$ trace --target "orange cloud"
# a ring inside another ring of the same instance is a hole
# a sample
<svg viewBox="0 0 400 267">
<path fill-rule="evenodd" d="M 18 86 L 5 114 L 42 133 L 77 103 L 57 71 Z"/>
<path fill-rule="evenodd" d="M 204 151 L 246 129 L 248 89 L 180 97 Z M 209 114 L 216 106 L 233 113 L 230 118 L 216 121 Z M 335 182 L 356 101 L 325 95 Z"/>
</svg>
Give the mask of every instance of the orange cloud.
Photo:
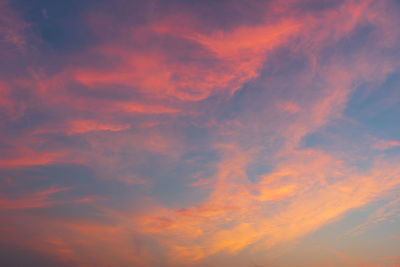
<svg viewBox="0 0 400 267">
<path fill-rule="evenodd" d="M 126 124 L 114 125 L 110 124 L 100 123 L 96 121 L 86 120 L 74 120 L 69 123 L 69 128 L 67 132 L 69 134 L 75 134 L 84 133 L 92 131 L 119 131 L 123 130 L 131 128 L 130 127 L 130 126 Z"/>
<path fill-rule="evenodd" d="M 186 262 L 196 261 L 221 251 L 234 253 L 250 245 L 256 245 L 260 248 L 269 248 L 283 242 L 287 242 L 301 237 L 325 224 L 337 219 L 350 210 L 365 205 L 383 193 L 400 184 L 397 179 L 400 174 L 400 169 L 393 165 L 384 167 L 378 164 L 369 174 L 362 175 L 355 173 L 350 169 L 346 169 L 341 162 L 321 152 L 311 150 L 294 154 L 290 161 L 285 161 L 273 172 L 255 184 L 248 184 L 244 170 L 249 159 L 242 158 L 242 153 L 235 154 L 231 149 L 230 155 L 220 165 L 220 169 L 216 177 L 217 181 L 215 191 L 211 193 L 209 199 L 199 206 L 177 211 L 164 211 L 159 213 L 159 217 L 145 217 L 141 220 L 142 230 L 151 232 L 153 236 L 157 235 L 160 241 L 171 248 L 172 258 Z M 270 211 L 264 206 L 266 201 L 278 201 L 282 201 L 277 211 Z M 336 181 L 327 182 L 325 178 L 329 177 L 336 172 Z M 272 186 L 272 180 L 276 185 Z"/>
</svg>

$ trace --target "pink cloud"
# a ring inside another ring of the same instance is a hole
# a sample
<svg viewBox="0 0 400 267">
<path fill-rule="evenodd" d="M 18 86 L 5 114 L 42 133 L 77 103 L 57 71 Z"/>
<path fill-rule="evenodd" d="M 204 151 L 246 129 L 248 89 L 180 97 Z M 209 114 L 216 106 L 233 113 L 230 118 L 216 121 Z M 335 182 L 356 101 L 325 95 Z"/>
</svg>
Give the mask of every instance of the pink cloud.
<svg viewBox="0 0 400 267">
<path fill-rule="evenodd" d="M 400 142 L 398 141 L 392 140 L 378 140 L 373 146 L 374 149 L 379 150 L 387 150 L 396 147 L 400 146 Z"/>
<path fill-rule="evenodd" d="M 69 190 L 69 188 L 63 188 L 53 188 L 46 190 L 33 193 L 34 194 L 29 194 L 21 198 L 16 199 L 0 198 L 0 211 L 9 210 L 18 210 L 23 209 L 40 208 L 47 207 L 55 204 L 49 197 L 54 194 L 62 191 Z"/>
</svg>

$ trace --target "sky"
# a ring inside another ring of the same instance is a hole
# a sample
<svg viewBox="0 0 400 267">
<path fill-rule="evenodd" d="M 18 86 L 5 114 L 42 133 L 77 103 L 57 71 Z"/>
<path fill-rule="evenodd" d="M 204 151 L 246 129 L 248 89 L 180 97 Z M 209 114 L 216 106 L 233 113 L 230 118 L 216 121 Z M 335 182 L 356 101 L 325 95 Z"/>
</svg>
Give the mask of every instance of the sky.
<svg viewBox="0 0 400 267">
<path fill-rule="evenodd" d="M 108 1 L 0 0 L 0 266 L 248 266 L 252 267 L 305 266 L 400 266 L 400 27 L 400 0 L 201 0 L 124 0 Z"/>
</svg>

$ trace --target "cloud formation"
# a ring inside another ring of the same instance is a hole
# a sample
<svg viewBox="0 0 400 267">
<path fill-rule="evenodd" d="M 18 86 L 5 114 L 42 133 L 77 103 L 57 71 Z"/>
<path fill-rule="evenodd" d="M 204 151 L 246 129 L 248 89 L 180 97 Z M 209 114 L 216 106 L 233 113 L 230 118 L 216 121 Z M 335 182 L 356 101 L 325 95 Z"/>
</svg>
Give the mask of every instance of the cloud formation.
<svg viewBox="0 0 400 267">
<path fill-rule="evenodd" d="M 21 248 L 18 253 L 29 251 L 32 258 L 68 266 L 101 266 L 116 265 L 155 266 L 234 266 L 295 264 L 278 257 L 294 251 L 293 247 L 318 248 L 337 258 L 333 261 L 316 258 L 312 261 L 299 256 L 296 260 L 304 265 L 335 264 L 340 260 L 343 266 L 385 264 L 393 258 L 398 232 L 394 226 L 386 236 L 384 249 L 380 247 L 370 225 L 399 224 L 398 191 L 400 187 L 398 103 L 400 33 L 397 29 L 400 7 L 397 1 L 344 0 L 340 1 L 250 1 L 244 5 L 241 1 L 175 1 L 116 1 L 113 5 L 105 1 L 60 3 L 15 1 L 0 0 L 0 53 L 5 59 L 0 65 L 0 221 L 1 243 L 8 249 Z M 316 238 L 318 244 L 323 244 L 329 237 L 312 237 L 333 225 L 338 225 L 338 234 L 351 238 L 365 237 L 378 252 L 362 259 L 352 249 L 352 241 L 333 241 L 331 246 L 308 244 L 307 238 Z M 349 220 L 357 212 L 364 212 L 365 220 Z M 20 260 L 11 253 L 7 261 L 15 263 Z M 335 249 L 336 242 L 343 242 L 343 249 Z"/>
</svg>

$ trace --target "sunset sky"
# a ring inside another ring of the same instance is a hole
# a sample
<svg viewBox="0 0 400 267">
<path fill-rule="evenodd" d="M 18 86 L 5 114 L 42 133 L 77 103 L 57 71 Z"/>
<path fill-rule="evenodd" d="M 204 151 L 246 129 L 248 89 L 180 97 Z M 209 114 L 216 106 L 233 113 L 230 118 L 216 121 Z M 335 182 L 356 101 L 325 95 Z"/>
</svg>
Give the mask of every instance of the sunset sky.
<svg viewBox="0 0 400 267">
<path fill-rule="evenodd" d="M 400 266 L 400 0 L 67 0 L 0 0 L 0 266 L 171 266 L 273 267 L 284 266 Z"/>
</svg>

